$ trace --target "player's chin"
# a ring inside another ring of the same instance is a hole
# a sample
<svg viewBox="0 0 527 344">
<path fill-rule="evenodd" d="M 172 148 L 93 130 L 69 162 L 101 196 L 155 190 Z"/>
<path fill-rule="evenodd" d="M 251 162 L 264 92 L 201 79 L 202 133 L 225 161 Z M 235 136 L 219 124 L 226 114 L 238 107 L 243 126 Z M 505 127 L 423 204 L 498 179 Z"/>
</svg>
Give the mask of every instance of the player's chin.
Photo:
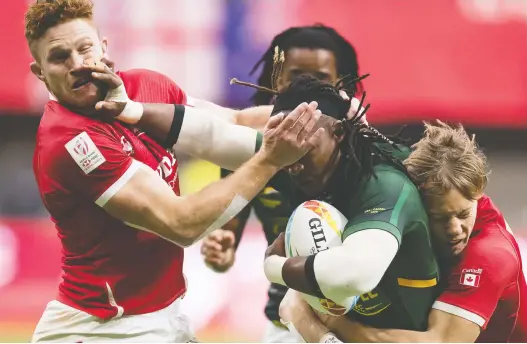
<svg viewBox="0 0 527 344">
<path fill-rule="evenodd" d="M 451 253 L 453 256 L 457 256 L 461 254 L 461 253 L 464 249 L 466 247 L 467 243 L 466 241 L 461 241 L 455 245 L 451 246 Z"/>
<path fill-rule="evenodd" d="M 322 183 L 318 182 L 311 178 L 305 178 L 293 177 L 293 179 L 298 187 L 300 188 L 307 197 L 314 197 L 318 195 L 322 192 Z"/>
<path fill-rule="evenodd" d="M 98 102 L 105 98 L 101 96 L 101 92 L 96 86 L 92 84 L 92 86 L 89 86 L 81 90 L 74 90 L 72 97 L 72 101 L 71 103 L 75 108 L 79 109 L 94 110 L 97 103 Z"/>
</svg>

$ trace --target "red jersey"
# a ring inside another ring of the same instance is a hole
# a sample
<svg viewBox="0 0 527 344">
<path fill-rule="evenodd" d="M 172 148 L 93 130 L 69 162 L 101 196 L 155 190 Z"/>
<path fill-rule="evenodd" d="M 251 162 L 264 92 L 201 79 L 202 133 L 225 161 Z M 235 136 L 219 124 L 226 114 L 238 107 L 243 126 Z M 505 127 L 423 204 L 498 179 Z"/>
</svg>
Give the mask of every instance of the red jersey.
<svg viewBox="0 0 527 344">
<path fill-rule="evenodd" d="M 502 214 L 494 205 L 488 196 L 484 196 L 478 201 L 477 219 L 468 245 L 463 251 L 453 267 L 447 281 L 446 289 L 434 304 L 434 308 L 462 317 L 479 325 L 482 331 L 476 342 L 527 342 L 527 288 L 523 270 L 519 247 Z"/>
<path fill-rule="evenodd" d="M 62 258 L 63 280 L 59 287 L 58 301 L 98 317 L 106 319 L 123 315 L 148 313 L 164 308 L 186 292 L 186 285 L 182 270 L 184 249 L 153 234 L 133 228 L 107 214 L 102 207 L 132 176 L 142 162 L 154 170 L 179 194 L 178 165 L 176 158 L 160 145 L 143 133 L 117 122 L 108 123 L 73 113 L 54 100 L 47 103 L 38 131 L 34 160 L 34 171 L 42 199 L 56 226 L 62 245 Z M 148 70 L 131 70 L 120 74 L 130 99 L 142 102 L 182 104 L 186 103 L 186 95 L 174 82 L 165 76 Z"/>
</svg>

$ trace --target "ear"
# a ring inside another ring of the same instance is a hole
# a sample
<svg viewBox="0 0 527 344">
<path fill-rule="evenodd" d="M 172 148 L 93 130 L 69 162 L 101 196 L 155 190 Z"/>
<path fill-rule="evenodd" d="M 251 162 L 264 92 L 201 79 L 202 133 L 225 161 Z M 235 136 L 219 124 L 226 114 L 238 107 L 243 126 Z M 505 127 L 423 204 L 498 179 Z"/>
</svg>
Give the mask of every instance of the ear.
<svg viewBox="0 0 527 344">
<path fill-rule="evenodd" d="M 345 132 L 343 127 L 344 125 L 343 121 L 335 121 L 332 126 L 333 131 L 333 135 L 337 140 L 338 143 L 340 143 L 344 140 L 345 136 Z"/>
<path fill-rule="evenodd" d="M 42 72 L 42 70 L 41 68 L 36 61 L 34 61 L 30 63 L 30 69 L 33 74 L 40 80 L 44 82 L 45 82 L 45 78 Z"/>
<path fill-rule="evenodd" d="M 101 39 L 101 44 L 103 56 L 104 58 L 109 59 L 108 52 L 108 39 L 107 37 L 103 37 L 102 41 Z"/>
</svg>

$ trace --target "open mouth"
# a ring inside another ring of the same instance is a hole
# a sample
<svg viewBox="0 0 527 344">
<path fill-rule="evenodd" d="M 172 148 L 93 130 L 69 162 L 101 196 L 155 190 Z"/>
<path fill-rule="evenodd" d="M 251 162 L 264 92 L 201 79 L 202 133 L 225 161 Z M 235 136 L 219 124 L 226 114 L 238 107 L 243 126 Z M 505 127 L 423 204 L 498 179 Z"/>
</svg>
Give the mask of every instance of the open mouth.
<svg viewBox="0 0 527 344">
<path fill-rule="evenodd" d="M 449 245 L 453 247 L 458 245 L 459 244 L 463 242 L 463 239 L 459 239 L 459 240 L 450 241 L 449 244 Z"/>
<path fill-rule="evenodd" d="M 82 77 L 76 80 L 73 84 L 72 88 L 74 89 L 78 89 L 92 82 L 94 80 L 90 77 L 86 76 L 87 77 Z"/>
</svg>

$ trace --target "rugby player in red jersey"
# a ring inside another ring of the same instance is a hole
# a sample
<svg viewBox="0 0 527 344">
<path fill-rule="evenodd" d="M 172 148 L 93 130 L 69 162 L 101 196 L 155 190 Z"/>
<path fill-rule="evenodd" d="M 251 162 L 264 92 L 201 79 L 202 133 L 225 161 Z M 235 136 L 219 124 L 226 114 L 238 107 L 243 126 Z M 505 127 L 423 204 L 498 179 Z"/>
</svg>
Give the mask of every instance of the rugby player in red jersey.
<svg viewBox="0 0 527 344">
<path fill-rule="evenodd" d="M 30 69 L 46 86 L 52 98 L 46 105 L 37 134 L 34 158 L 34 172 L 43 201 L 55 224 L 63 247 L 63 279 L 56 298 L 48 304 L 33 336 L 33 341 L 60 342 L 99 341 L 186 342 L 193 338 L 187 319 L 180 312 L 180 300 L 187 288 L 182 270 L 183 249 L 216 228 L 220 227 L 246 205 L 281 167 L 293 163 L 317 143 L 318 134 L 308 137 L 320 115 L 315 103 L 298 106 L 294 116 L 270 120 L 263 138 L 252 129 L 231 124 L 214 116 L 218 112 L 235 116 L 234 111 L 201 101 L 208 110 L 186 107 L 189 99 L 176 84 L 164 75 L 146 70 L 133 70 L 117 73 L 91 73 L 91 67 L 109 69 L 99 62 L 106 55 L 107 41 L 100 39 L 92 17 L 92 3 L 88 0 L 41 0 L 31 5 L 26 14 L 26 38 L 34 60 Z M 179 198 L 178 161 L 165 149 L 174 147 L 232 169 L 247 161 L 230 177 L 212 184 L 195 194 Z M 167 127 L 171 130 L 149 136 L 131 126 L 141 118 L 148 124 L 148 114 L 169 112 Z M 99 120 L 94 117 L 96 105 L 103 100 L 112 100 L 124 105 L 120 119 L 127 119 L 127 123 Z M 107 77 L 120 81 L 119 88 L 108 89 Z"/>
<path fill-rule="evenodd" d="M 324 324 L 315 315 L 298 294 L 290 293 L 285 299 L 280 310 L 283 321 L 290 322 L 308 342 L 337 342 L 341 340 L 348 342 L 527 342 L 527 288 L 518 245 L 502 214 L 487 196 L 483 194 L 487 181 L 486 174 L 487 168 L 484 155 L 461 127 L 455 129 L 445 125 L 432 126 L 428 125 L 424 136 L 414 147 L 414 151 L 404 163 L 421 191 L 429 212 L 430 224 L 438 254 L 444 268 L 443 288 L 430 313 L 428 330 L 423 332 L 369 327 L 342 317 L 330 317 L 319 315 Z"/>
</svg>

